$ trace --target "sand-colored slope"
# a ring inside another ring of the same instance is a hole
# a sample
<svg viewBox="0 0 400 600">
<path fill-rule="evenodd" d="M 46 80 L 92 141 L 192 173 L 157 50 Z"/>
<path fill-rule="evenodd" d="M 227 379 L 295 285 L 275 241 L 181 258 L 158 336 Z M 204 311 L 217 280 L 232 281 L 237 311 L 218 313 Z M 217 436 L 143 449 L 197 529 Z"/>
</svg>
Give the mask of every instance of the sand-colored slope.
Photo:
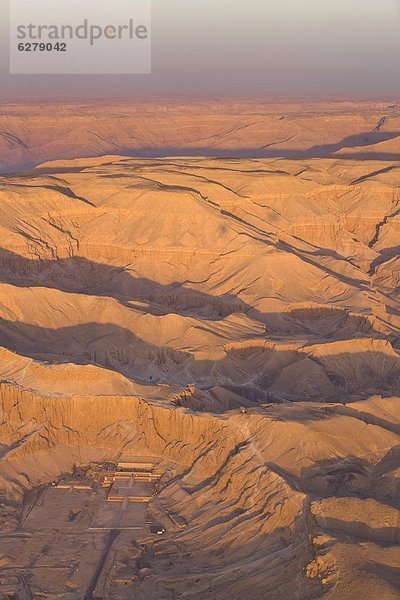
<svg viewBox="0 0 400 600">
<path fill-rule="evenodd" d="M 4 233 L 0 257 L 0 328 L 3 346 L 36 359 L 82 364 L 95 363 L 141 382 L 197 386 L 189 401 L 199 409 L 217 408 L 223 387 L 239 393 L 245 403 L 284 399 L 345 399 L 377 393 L 397 393 L 399 387 L 397 273 L 392 241 L 396 236 L 397 166 L 390 162 L 376 176 L 376 164 L 315 160 L 298 162 L 270 160 L 241 161 L 239 168 L 229 161 L 198 159 L 137 160 L 119 156 L 50 163 L 22 178 L 5 176 L 2 192 L 5 215 L 0 221 Z M 211 387 L 212 400 L 200 391 Z"/>
<path fill-rule="evenodd" d="M 0 555 L 0 567 L 9 573 L 17 560 L 35 590 L 50 597 L 56 593 L 49 578 L 47 587 L 39 577 L 47 550 L 34 532 L 15 533 L 27 493 L 93 461 L 117 461 L 121 454 L 161 457 L 165 469 L 159 494 L 150 504 L 156 519 L 164 520 L 167 510 L 182 517 L 187 527 L 172 526 L 163 539 L 146 541 L 149 572 L 116 598 L 157 598 L 281 600 L 348 599 L 393 600 L 398 576 L 399 413 L 400 379 L 399 331 L 400 327 L 398 243 L 398 165 L 394 162 L 323 158 L 230 160 L 197 158 L 138 159 L 110 156 L 47 163 L 21 176 L 2 176 L 0 196 L 0 521 L 6 530 Z M 57 591 L 74 600 L 82 599 L 74 564 L 58 574 Z M 135 563 L 132 550 L 115 551 L 115 570 L 126 577 Z M 227 139 L 237 140 L 238 133 L 226 132 Z"/>
</svg>

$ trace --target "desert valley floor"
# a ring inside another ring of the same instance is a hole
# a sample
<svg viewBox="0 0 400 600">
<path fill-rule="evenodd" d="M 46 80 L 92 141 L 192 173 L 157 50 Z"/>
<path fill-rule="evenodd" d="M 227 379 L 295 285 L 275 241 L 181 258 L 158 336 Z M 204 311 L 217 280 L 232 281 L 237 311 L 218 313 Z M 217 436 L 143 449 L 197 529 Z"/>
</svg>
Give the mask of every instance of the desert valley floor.
<svg viewBox="0 0 400 600">
<path fill-rule="evenodd" d="M 255 600 L 395 600 L 400 582 L 399 539 L 400 233 L 400 132 L 400 107 L 389 105 L 368 110 L 360 106 L 322 108 L 317 121 L 293 108 L 286 126 L 280 114 L 287 106 L 271 108 L 272 142 L 257 126 L 241 141 L 249 115 L 236 125 L 234 141 L 225 120 L 218 138 L 223 156 L 186 156 L 204 132 L 203 124 L 173 144 L 184 148 L 180 156 L 133 157 L 120 143 L 127 130 L 120 122 L 103 132 L 100 147 L 91 147 L 92 131 L 71 143 L 72 129 L 51 143 L 40 138 L 46 116 L 38 116 L 32 131 L 11 106 L 2 114 L 3 172 L 0 191 L 0 598 L 26 599 Z M 352 123 L 346 143 L 341 145 L 332 133 Z M 255 156 L 233 156 L 232 148 L 246 145 Z M 152 128 L 163 130 L 169 120 L 162 110 Z M 274 154 L 257 156 L 253 148 L 272 147 Z M 67 137 L 70 151 L 90 158 L 67 156 L 62 145 Z M 156 146 L 149 137 L 141 149 Z M 70 118 L 76 122 L 82 113 L 77 109 Z"/>
</svg>

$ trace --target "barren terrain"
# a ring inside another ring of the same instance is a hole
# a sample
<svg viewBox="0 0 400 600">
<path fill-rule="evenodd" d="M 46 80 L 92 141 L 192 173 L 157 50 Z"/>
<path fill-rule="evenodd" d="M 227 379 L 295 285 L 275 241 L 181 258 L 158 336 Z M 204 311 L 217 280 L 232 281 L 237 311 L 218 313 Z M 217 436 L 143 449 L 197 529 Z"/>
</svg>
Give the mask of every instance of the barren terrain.
<svg viewBox="0 0 400 600">
<path fill-rule="evenodd" d="M 43 121 L 56 118 L 31 105 L 35 118 L 23 121 L 24 107 L 2 107 L 4 175 L 0 179 L 0 490 L 1 496 L 0 597 L 80 600 L 89 598 L 303 600 L 398 599 L 399 563 L 400 231 L 400 168 L 395 158 L 400 152 L 400 109 L 395 103 L 320 105 L 313 110 L 276 103 L 267 107 L 254 106 L 228 119 L 216 106 L 214 118 L 208 114 L 208 139 L 201 123 L 180 109 L 174 117 L 162 105 L 150 125 L 125 111 L 127 123 L 108 114 L 94 122 L 100 141 L 88 146 L 89 119 L 83 108 L 83 130 L 77 106 L 57 123 L 66 130 L 50 139 Z M 121 488 L 118 508 L 103 481 L 124 457 L 153 461 L 159 481 L 153 490 L 133 480 Z M 134 149 L 162 148 L 165 155 L 174 147 L 182 150 L 163 157 L 133 157 Z M 125 496 L 150 493 L 148 502 L 124 500 Z M 224 131 L 208 157 L 199 155 Z M 269 147 L 275 152 L 265 157 L 254 151 Z M 187 117 L 190 134 L 181 125 Z"/>
<path fill-rule="evenodd" d="M 400 103 L 394 100 L 384 101 L 290 101 L 218 100 L 156 100 L 150 101 L 96 101 L 92 100 L 4 102 L 0 107 L 0 172 L 29 167 L 53 159 L 71 159 L 109 154 L 119 154 L 149 157 L 171 156 L 254 157 L 284 157 L 293 159 L 331 157 L 360 160 L 371 159 L 395 161 L 400 159 Z"/>
</svg>

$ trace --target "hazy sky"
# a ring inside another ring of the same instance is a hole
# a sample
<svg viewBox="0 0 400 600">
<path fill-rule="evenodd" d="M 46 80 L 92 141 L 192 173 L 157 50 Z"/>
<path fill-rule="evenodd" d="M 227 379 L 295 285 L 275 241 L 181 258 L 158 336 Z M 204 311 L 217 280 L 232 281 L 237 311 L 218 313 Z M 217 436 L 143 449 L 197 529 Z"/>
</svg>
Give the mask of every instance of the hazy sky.
<svg viewBox="0 0 400 600">
<path fill-rule="evenodd" d="M 183 95 L 212 96 L 234 95 L 241 96 L 284 95 L 337 96 L 366 95 L 386 97 L 400 95 L 400 0 L 153 0 L 153 67 L 151 76 L 36 76 L 8 75 L 8 0 L 0 0 L 1 11 L 0 16 L 0 96 L 110 96 Z M 96 0 L 100 3 L 113 0 Z"/>
</svg>

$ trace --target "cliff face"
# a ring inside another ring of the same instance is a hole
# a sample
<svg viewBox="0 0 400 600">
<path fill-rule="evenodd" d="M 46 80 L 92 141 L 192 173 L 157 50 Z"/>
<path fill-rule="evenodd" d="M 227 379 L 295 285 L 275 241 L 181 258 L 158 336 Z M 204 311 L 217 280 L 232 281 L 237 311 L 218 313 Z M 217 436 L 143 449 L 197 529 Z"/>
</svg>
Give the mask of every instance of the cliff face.
<svg viewBox="0 0 400 600">
<path fill-rule="evenodd" d="M 1 390 L 2 424 L 0 430 L 2 442 L 1 479 L 3 498 L 20 504 L 23 492 L 72 471 L 76 465 L 116 460 L 120 454 L 153 456 L 169 467 L 159 499 L 189 523 L 186 530 L 174 534 L 173 548 L 170 539 L 157 544 L 151 585 L 171 586 L 174 591 L 199 600 L 209 588 L 209 571 L 218 565 L 218 576 L 211 586 L 220 597 L 241 597 L 250 583 L 254 598 L 263 598 L 267 588 L 272 598 L 314 598 L 325 591 L 338 600 L 348 584 L 340 569 L 351 567 L 358 573 L 376 556 L 376 544 L 385 543 L 385 559 L 389 565 L 395 560 L 398 537 L 396 504 L 399 487 L 396 471 L 399 428 L 397 399 L 374 398 L 348 406 L 301 403 L 294 405 L 272 405 L 240 415 L 233 413 L 220 417 L 150 403 L 133 396 L 42 396 L 2 383 Z M 378 571 L 368 578 L 368 594 L 372 587 L 389 599 L 391 587 L 384 579 L 384 572 Z M 147 579 L 140 589 L 150 599 L 154 591 Z M 354 551 L 354 542 L 362 537 L 362 551 Z M 179 567 L 166 566 L 165 558 L 179 563 Z M 295 597 L 293 591 L 293 572 L 297 578 Z"/>
<path fill-rule="evenodd" d="M 3 456 L 3 461 L 12 461 L 37 453 L 52 452 L 58 445 L 98 448 L 99 460 L 105 456 L 114 458 L 131 448 L 134 453 L 170 459 L 184 467 L 192 466 L 201 450 L 202 440 L 205 449 L 209 446 L 214 448 L 207 452 L 207 459 L 201 462 L 201 476 L 208 477 L 236 446 L 243 441 L 243 437 L 227 426 L 226 420 L 210 415 L 194 415 L 182 409 L 173 409 L 150 403 L 133 396 L 70 396 L 58 397 L 38 396 L 21 389 L 3 384 L 1 390 L 2 409 L 4 417 L 2 425 L 2 439 L 10 448 Z M 214 439 L 220 440 L 216 446 Z"/>
</svg>

